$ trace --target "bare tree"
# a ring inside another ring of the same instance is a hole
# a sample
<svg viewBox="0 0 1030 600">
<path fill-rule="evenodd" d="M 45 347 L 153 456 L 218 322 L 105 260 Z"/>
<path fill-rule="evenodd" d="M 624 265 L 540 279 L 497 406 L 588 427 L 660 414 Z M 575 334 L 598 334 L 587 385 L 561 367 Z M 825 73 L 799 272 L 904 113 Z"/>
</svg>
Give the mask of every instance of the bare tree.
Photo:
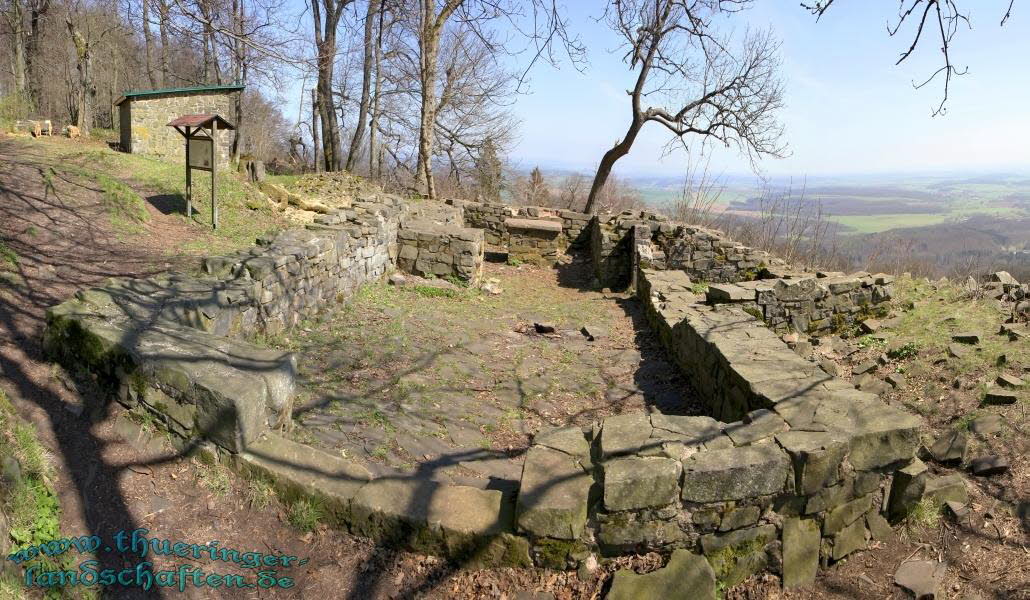
<svg viewBox="0 0 1030 600">
<path fill-rule="evenodd" d="M 713 175 L 710 170 L 710 155 L 700 157 L 696 160 L 687 162 L 686 173 L 680 195 L 673 203 L 670 211 L 673 219 L 685 223 L 705 227 L 712 227 L 719 217 L 715 212 L 715 207 L 726 187 L 720 178 Z"/>
<path fill-rule="evenodd" d="M 941 100 L 931 114 L 935 116 L 945 113 L 952 76 L 968 74 L 968 67 L 959 70 L 953 63 L 950 51 L 954 39 L 961 26 L 972 27 L 968 11 L 961 11 L 958 0 L 900 0 L 896 20 L 886 26 L 890 37 L 896 36 L 905 24 L 910 24 L 915 28 L 911 42 L 900 55 L 895 65 L 899 65 L 912 55 L 925 34 L 938 37 L 943 64 L 924 80 L 911 82 L 916 89 L 922 88 L 939 77 L 943 77 L 943 92 Z M 817 20 L 821 19 L 835 0 L 817 0 L 809 3 L 802 2 L 801 6 L 816 16 Z M 1009 0 L 1005 12 L 1000 21 L 1000 26 L 1004 26 L 1010 17 L 1015 0 Z"/>
<path fill-rule="evenodd" d="M 535 49 L 526 71 L 541 58 L 553 63 L 555 59 L 554 47 L 559 42 L 574 64 L 582 55 L 583 50 L 579 42 L 568 34 L 565 19 L 560 13 L 557 3 L 552 0 L 532 0 L 522 3 L 511 0 L 419 0 L 414 29 L 419 51 L 419 84 L 421 93 L 419 131 L 417 151 L 416 186 L 423 187 L 430 198 L 436 198 L 432 161 L 437 128 L 436 112 L 438 108 L 437 86 L 438 82 L 440 42 L 448 21 L 454 16 L 469 35 L 478 38 L 494 53 L 506 52 L 513 56 L 519 52 L 508 49 L 508 44 L 493 39 L 487 30 L 490 23 L 503 19 L 512 24 L 515 31 L 523 33 Z M 527 29 L 517 23 L 525 7 L 529 7 L 531 26 Z M 523 72 L 520 81 L 526 76 Z"/>
<path fill-rule="evenodd" d="M 317 83 L 316 87 L 317 107 L 321 123 L 322 151 L 326 171 L 336 171 L 342 168 L 339 121 L 335 107 L 333 96 L 334 65 L 336 60 L 338 27 L 344 10 L 353 0 L 310 0 L 314 25 L 317 72 Z"/>
<path fill-rule="evenodd" d="M 21 0 L 10 0 L 9 4 L 3 13 L 12 37 L 11 41 L 12 51 L 10 68 L 14 78 L 14 89 L 16 94 L 23 97 L 27 94 L 28 71 L 25 53 L 26 43 L 25 15 L 24 6 Z"/>
<path fill-rule="evenodd" d="M 751 0 L 611 0 L 607 13 L 609 25 L 620 35 L 626 51 L 624 59 L 637 74 L 633 88 L 628 90 L 631 113 L 630 125 L 621 139 L 603 155 L 595 175 L 586 208 L 587 212 L 596 212 L 599 194 L 617 161 L 629 153 L 640 131 L 649 121 L 661 125 L 684 144 L 688 135 L 735 146 L 753 162 L 763 156 L 782 156 L 785 149 L 776 115 L 783 102 L 783 87 L 778 77 L 778 43 L 770 32 L 747 33 L 738 52 L 730 51 L 729 42 L 714 29 L 714 20 L 725 13 L 738 11 L 750 4 Z"/>
<path fill-rule="evenodd" d="M 73 92 L 74 102 L 74 109 L 73 113 L 76 124 L 84 134 L 88 134 L 93 125 L 97 93 L 93 62 L 97 48 L 108 34 L 120 27 L 120 23 L 116 20 L 106 23 L 89 12 L 88 5 L 71 6 L 65 17 L 66 26 L 73 45 L 76 60 L 75 65 L 78 74 L 77 85 Z"/>
<path fill-rule="evenodd" d="M 370 105 L 371 87 L 373 75 L 373 70 L 377 48 L 375 41 L 376 28 L 379 21 L 378 16 L 382 4 L 381 0 L 368 0 L 364 22 L 362 84 L 361 95 L 359 103 L 359 112 L 346 163 L 347 171 L 353 170 L 361 150 L 367 122 Z"/>
<path fill-rule="evenodd" d="M 580 173 L 575 173 L 565 177 L 559 187 L 559 201 L 561 208 L 570 209 L 576 209 L 585 205 L 586 195 L 588 190 L 586 177 Z"/>
</svg>

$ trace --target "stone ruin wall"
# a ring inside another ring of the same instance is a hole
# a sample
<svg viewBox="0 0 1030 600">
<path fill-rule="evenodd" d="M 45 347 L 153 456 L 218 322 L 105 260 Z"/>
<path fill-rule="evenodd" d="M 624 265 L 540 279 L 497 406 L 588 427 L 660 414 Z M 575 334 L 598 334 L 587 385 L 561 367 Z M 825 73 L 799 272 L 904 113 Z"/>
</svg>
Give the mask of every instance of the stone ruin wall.
<svg viewBox="0 0 1030 600">
<path fill-rule="evenodd" d="M 205 277 L 172 276 L 112 282 L 50 309 L 44 343 L 49 354 L 72 369 L 88 371 L 127 407 L 150 410 L 183 445 L 199 443 L 243 470 L 273 480 L 284 494 L 319 497 L 330 510 L 332 523 L 345 530 L 422 551 L 472 559 L 472 563 L 574 567 L 593 552 L 606 556 L 682 548 L 706 555 L 722 581 L 732 583 L 766 567 L 783 574 L 786 584 L 810 582 L 819 564 L 838 559 L 886 533 L 886 518 L 896 518 L 927 493 L 943 496 L 965 492 L 960 481 L 931 479 L 917 458 L 919 419 L 886 405 L 796 355 L 747 308 L 696 294 L 694 281 L 750 281 L 759 270 L 778 270 L 783 264 L 707 230 L 679 225 L 642 213 L 592 218 L 565 211 L 453 202 L 460 210 L 429 223 L 416 206 L 386 195 L 317 218 L 307 229 L 285 231 L 244 252 L 205 260 Z M 360 465 L 283 438 L 275 432 L 289 425 L 296 373 L 293 355 L 257 348 L 240 338 L 258 332 L 276 334 L 380 277 L 395 265 L 415 269 L 422 252 L 459 258 L 505 240 L 504 220 L 515 217 L 561 220 L 565 247 L 592 251 L 600 280 L 634 278 L 659 339 L 707 400 L 712 418 L 636 413 L 610 417 L 587 428 L 563 428 L 539 432 L 527 454 L 517 495 L 419 479 L 377 479 Z M 461 251 L 450 249 L 452 241 L 472 244 Z M 468 240 L 462 223 L 477 231 Z"/>
<path fill-rule="evenodd" d="M 192 93 L 188 95 L 177 94 L 142 96 L 129 99 L 122 104 L 120 110 L 125 110 L 125 106 L 129 105 L 130 146 L 122 150 L 136 154 L 145 154 L 163 158 L 169 158 L 181 162 L 185 162 L 185 140 L 174 128 L 166 126 L 169 122 L 181 116 L 191 114 L 218 114 L 230 122 L 234 111 L 233 96 L 237 92 L 211 91 Z M 218 134 L 217 152 L 220 166 L 228 165 L 233 132 L 223 131 Z M 122 134 L 123 144 L 127 136 Z M 126 125 L 123 118 L 121 127 Z"/>
<path fill-rule="evenodd" d="M 448 200 L 447 202 L 462 210 L 464 221 L 467 226 L 484 230 L 485 240 L 488 245 L 496 248 L 505 247 L 507 232 L 505 220 L 511 218 L 548 220 L 562 222 L 562 232 L 556 241 L 561 252 L 570 249 L 579 250 L 585 248 L 589 242 L 589 226 L 594 216 L 565 209 L 555 209 L 540 207 L 511 206 L 497 203 L 483 203 L 460 200 Z"/>
</svg>

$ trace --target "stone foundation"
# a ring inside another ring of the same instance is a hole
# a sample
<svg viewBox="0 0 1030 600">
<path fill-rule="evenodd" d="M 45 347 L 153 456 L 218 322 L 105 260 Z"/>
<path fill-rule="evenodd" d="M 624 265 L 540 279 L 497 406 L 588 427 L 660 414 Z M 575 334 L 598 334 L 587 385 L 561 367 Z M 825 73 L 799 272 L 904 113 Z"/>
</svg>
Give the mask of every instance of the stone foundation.
<svg viewBox="0 0 1030 600">
<path fill-rule="evenodd" d="M 504 220 L 505 230 L 503 240 L 508 252 L 509 261 L 513 260 L 543 266 L 551 266 L 557 262 L 558 256 L 562 249 L 563 228 L 561 222 L 538 219 L 525 219 L 509 218 Z"/>
<path fill-rule="evenodd" d="M 481 279 L 484 253 L 484 235 L 482 230 L 449 226 L 444 226 L 423 222 L 406 225 L 398 234 L 398 250 L 397 265 L 399 270 L 421 276 L 451 277 L 472 285 L 478 285 Z"/>
<path fill-rule="evenodd" d="M 964 494 L 962 483 L 932 478 L 915 456 L 920 420 L 827 373 L 788 349 L 771 326 L 813 324 L 838 314 L 861 315 L 865 297 L 874 304 L 889 298 L 889 281 L 881 277 L 823 278 L 790 274 L 779 261 L 708 232 L 639 213 L 596 217 L 587 229 L 580 217 L 472 203 L 462 204 L 463 229 L 452 213 L 426 221 L 432 211 L 384 194 L 319 217 L 308 229 L 282 232 L 243 252 L 205 260 L 206 277 L 166 276 L 143 280 L 118 280 L 50 309 L 44 343 L 47 353 L 70 368 L 89 373 L 103 390 L 130 409 L 147 411 L 183 444 L 204 444 L 244 472 L 270 479 L 286 497 L 319 497 L 336 526 L 398 546 L 467 559 L 474 565 L 574 567 L 594 552 L 605 556 L 684 549 L 704 555 L 719 580 L 728 586 L 766 568 L 781 573 L 788 586 L 811 581 L 819 565 L 845 557 L 888 530 L 885 518 L 898 519 L 925 494 Z M 709 404 L 711 417 L 639 413 L 608 417 L 589 427 L 540 431 L 527 453 L 516 493 L 443 483 L 424 478 L 374 477 L 361 465 L 282 438 L 275 432 L 290 425 L 296 368 L 291 354 L 265 351 L 240 340 L 244 334 L 278 332 L 318 313 L 328 302 L 347 300 L 362 284 L 376 280 L 393 267 L 477 281 L 484 244 L 499 241 L 519 249 L 534 228 L 517 221 L 524 216 L 547 221 L 547 252 L 590 243 L 599 279 L 634 282 L 659 340 Z M 713 285 L 704 297 L 692 279 L 739 282 L 733 286 Z M 778 273 L 781 279 L 752 281 Z"/>
</svg>

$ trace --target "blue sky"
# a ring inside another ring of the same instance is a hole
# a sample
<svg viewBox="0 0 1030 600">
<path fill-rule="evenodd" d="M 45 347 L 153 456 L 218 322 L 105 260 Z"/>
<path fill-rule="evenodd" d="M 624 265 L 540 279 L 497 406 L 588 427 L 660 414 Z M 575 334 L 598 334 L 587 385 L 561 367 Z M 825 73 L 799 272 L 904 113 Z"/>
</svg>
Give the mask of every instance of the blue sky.
<svg viewBox="0 0 1030 600">
<path fill-rule="evenodd" d="M 783 78 L 786 85 L 786 109 L 781 113 L 791 154 L 789 158 L 764 160 L 759 167 L 767 174 L 801 176 L 894 173 L 941 173 L 1030 170 L 1030 74 L 1026 60 L 1030 55 L 1030 14 L 1024 14 L 1018 2 L 1008 24 L 998 27 L 1007 1 L 969 2 L 973 29 L 960 31 L 952 48 L 953 62 L 960 68 L 968 66 L 969 74 L 953 79 L 946 116 L 930 116 L 941 96 L 942 86 L 936 82 L 914 91 L 911 81 L 924 78 L 940 65 L 937 38 L 926 36 L 914 55 L 897 68 L 894 63 L 912 38 L 909 31 L 890 39 L 886 31 L 887 20 L 896 16 L 897 3 L 839 0 L 819 23 L 794 0 L 759 0 L 755 8 L 732 19 L 734 29 L 771 26 L 782 42 Z M 541 166 L 593 170 L 602 153 L 623 134 L 630 118 L 626 91 L 635 77 L 621 60 L 616 37 L 601 20 L 602 1 L 567 0 L 571 24 L 589 48 L 589 64 L 582 74 L 565 64 L 558 71 L 544 65 L 533 71 L 528 94 L 518 97 L 513 109 L 523 123 L 512 158 L 523 167 Z M 615 172 L 627 175 L 675 175 L 683 173 L 686 159 L 682 154 L 660 157 L 668 135 L 651 123 L 638 139 L 631 153 L 618 162 Z M 748 174 L 749 164 L 732 152 L 716 151 L 711 168 L 726 174 Z"/>
</svg>

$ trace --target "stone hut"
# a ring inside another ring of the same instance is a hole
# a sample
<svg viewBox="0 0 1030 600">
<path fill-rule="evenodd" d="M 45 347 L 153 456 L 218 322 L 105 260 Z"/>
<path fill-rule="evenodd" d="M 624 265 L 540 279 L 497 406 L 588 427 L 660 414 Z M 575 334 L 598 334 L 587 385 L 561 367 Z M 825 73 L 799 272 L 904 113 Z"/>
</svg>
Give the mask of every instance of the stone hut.
<svg viewBox="0 0 1030 600">
<path fill-rule="evenodd" d="M 216 114 L 228 117 L 233 114 L 235 95 L 241 93 L 244 85 L 218 85 L 192 88 L 175 88 L 125 92 L 115 104 L 119 108 L 120 144 L 123 152 L 145 154 L 184 161 L 184 141 L 181 135 L 166 124 L 181 116 L 189 114 Z M 218 147 L 219 164 L 227 163 L 233 134 L 227 133 L 219 134 Z"/>
</svg>

